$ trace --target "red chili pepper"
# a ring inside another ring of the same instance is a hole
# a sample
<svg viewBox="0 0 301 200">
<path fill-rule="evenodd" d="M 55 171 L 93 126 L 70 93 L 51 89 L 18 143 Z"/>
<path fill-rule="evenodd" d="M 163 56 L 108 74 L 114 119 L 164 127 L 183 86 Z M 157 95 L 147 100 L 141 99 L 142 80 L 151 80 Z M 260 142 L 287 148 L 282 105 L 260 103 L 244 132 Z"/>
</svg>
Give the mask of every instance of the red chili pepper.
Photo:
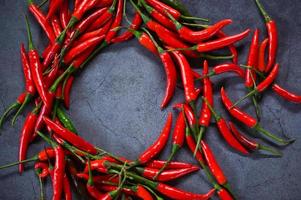
<svg viewBox="0 0 301 200">
<path fill-rule="evenodd" d="M 179 104 L 176 104 L 172 107 L 175 108 L 182 110 L 183 107 L 184 109 L 185 115 L 188 121 L 191 128 L 193 128 L 196 124 L 197 126 L 197 123 L 196 116 L 195 116 L 193 111 L 191 107 L 189 105 L 185 104 L 177 103 Z"/>
<path fill-rule="evenodd" d="M 158 55 L 158 51 L 157 48 L 154 43 L 150 37 L 147 33 L 134 30 L 128 29 L 128 30 L 134 34 L 134 35 L 138 40 L 141 45 L 150 51 L 155 55 Z"/>
<path fill-rule="evenodd" d="M 128 30 L 124 32 L 120 35 L 112 39 L 112 43 L 118 43 L 123 42 L 129 40 L 132 36 L 133 38 L 133 33 L 130 31 Z M 142 23 L 142 19 L 138 12 L 136 12 L 131 24 L 129 28 L 130 29 L 134 30 L 138 30 Z"/>
<path fill-rule="evenodd" d="M 258 63 L 259 42 L 259 29 L 256 29 L 249 49 L 249 52 L 247 61 L 247 65 L 252 68 L 257 69 Z M 254 84 L 256 80 L 256 76 L 255 72 L 251 69 L 246 69 L 246 75 L 245 82 L 245 86 L 250 89 L 254 87 Z"/>
<path fill-rule="evenodd" d="M 53 32 L 52 28 L 46 19 L 46 18 L 40 9 L 34 4 L 33 0 L 28 0 L 28 6 L 29 10 L 34 16 L 38 22 L 45 32 L 47 36 L 51 42 L 51 43 L 55 43 L 54 42 L 56 38 L 54 33 Z"/>
<path fill-rule="evenodd" d="M 40 170 L 42 171 L 39 173 L 39 177 L 41 178 L 45 178 L 49 175 L 49 171 L 48 169 L 49 167 L 47 163 L 39 162 L 37 162 L 37 164 L 36 162 L 34 166 L 35 170 L 41 169 Z"/>
<path fill-rule="evenodd" d="M 103 195 L 101 192 L 100 193 L 96 187 L 95 187 L 93 179 L 91 167 L 90 162 L 90 160 L 88 160 L 88 167 L 89 177 L 88 181 L 86 185 L 88 192 L 93 198 L 97 199 L 101 199 Z"/>
<path fill-rule="evenodd" d="M 217 128 L 219 129 L 219 132 L 221 135 L 229 145 L 230 146 L 234 149 L 245 155 L 249 154 L 249 153 L 239 142 L 234 136 L 230 130 L 225 119 L 219 114 L 215 111 L 209 103 L 207 99 L 204 98 L 204 101 L 207 105 L 210 110 L 216 121 Z"/>
<path fill-rule="evenodd" d="M 167 14 L 165 13 L 167 12 L 173 16 L 174 18 L 178 20 L 181 16 L 182 14 L 177 10 L 159 1 L 155 0 L 146 0 L 147 2 L 148 3 L 157 10 L 163 14 Z"/>
<path fill-rule="evenodd" d="M 106 168 L 106 164 L 107 160 L 99 159 L 101 160 L 94 160 L 90 162 L 90 168 L 93 172 L 95 170 L 101 173 L 107 173 L 108 171 L 107 166 Z M 88 173 L 89 171 L 89 167 L 87 163 L 86 166 L 84 170 L 84 173 Z"/>
<path fill-rule="evenodd" d="M 72 193 L 69 180 L 67 175 L 65 173 L 64 178 L 64 182 L 63 180 L 64 186 L 64 194 L 65 194 L 64 196 L 65 200 L 72 200 Z"/>
<path fill-rule="evenodd" d="M 49 19 L 53 17 L 55 13 L 59 10 L 60 6 L 62 5 L 64 0 L 52 0 L 50 4 L 50 5 L 46 19 Z"/>
<path fill-rule="evenodd" d="M 58 136 L 67 141 L 76 147 L 82 150 L 92 154 L 97 154 L 97 151 L 94 146 L 89 143 L 83 139 L 62 126 L 55 123 L 48 118 L 46 117 L 44 117 L 44 121 Z"/>
<path fill-rule="evenodd" d="M 270 147 L 266 146 L 260 144 L 254 140 L 252 140 L 246 136 L 241 133 L 232 122 L 229 122 L 230 127 L 232 131 L 235 136 L 240 142 L 241 143 L 250 150 L 254 151 L 259 150 L 267 151 L 268 152 L 275 156 L 282 156 L 281 152 L 279 152 L 276 150 Z"/>
<path fill-rule="evenodd" d="M 208 26 L 205 30 L 197 31 L 192 30 L 185 26 L 180 23 L 168 13 L 167 13 L 169 17 L 172 21 L 175 26 L 180 37 L 185 40 L 192 43 L 199 43 L 205 40 L 207 40 L 211 38 L 215 35 L 222 29 L 226 26 L 232 23 L 232 20 L 230 19 L 225 19 L 211 26 Z"/>
<path fill-rule="evenodd" d="M 166 167 L 166 169 L 180 169 L 193 167 L 193 165 L 188 163 L 178 162 L 170 162 Z M 157 160 L 153 160 L 149 162 L 146 165 L 146 167 L 158 169 L 160 169 L 168 162 L 164 161 Z"/>
<path fill-rule="evenodd" d="M 45 76 L 43 80 L 44 80 L 45 86 L 47 88 L 49 88 L 54 82 L 58 76 L 59 74 L 59 57 L 57 57 L 59 56 L 55 57 L 53 62 L 53 66 L 51 70 L 48 74 L 49 75 Z"/>
<path fill-rule="evenodd" d="M 64 59 L 64 63 L 69 64 L 75 57 L 79 55 L 87 49 L 91 47 L 93 47 L 99 44 L 105 37 L 105 35 L 101 35 L 103 36 L 98 36 L 90 39 L 82 43 L 77 46 L 75 46 L 71 49 L 68 52 L 65 56 Z"/>
<path fill-rule="evenodd" d="M 208 166 L 211 172 L 214 176 L 219 184 L 223 185 L 227 184 L 227 179 L 217 161 L 216 160 L 212 151 L 208 145 L 203 139 L 201 142 L 201 144 L 204 156 L 206 160 Z"/>
<path fill-rule="evenodd" d="M 215 75 L 219 75 L 225 73 L 231 72 L 236 74 L 240 77 L 244 79 L 245 79 L 245 71 L 239 66 L 235 64 L 222 64 L 214 67 L 207 75 L 207 77 L 210 77 Z M 201 79 L 205 77 L 205 76 L 198 78 Z"/>
<path fill-rule="evenodd" d="M 138 197 L 142 199 L 143 200 L 153 200 L 153 198 L 149 191 L 143 187 L 143 186 L 139 184 L 139 185 L 132 187 L 131 190 L 135 193 L 136 197 Z"/>
<path fill-rule="evenodd" d="M 185 96 L 185 100 L 189 103 L 195 100 L 196 100 L 197 96 L 195 89 L 194 80 L 192 72 L 190 65 L 184 55 L 178 51 L 177 51 L 172 52 L 172 53 L 176 60 L 180 68 L 181 72 L 182 80 L 184 88 Z"/>
<path fill-rule="evenodd" d="M 53 200 L 61 200 L 61 198 L 63 190 L 64 183 L 65 169 L 65 154 L 63 148 L 60 146 L 58 145 L 54 147 L 56 162 L 55 160 L 55 164 L 53 172 L 53 184 L 52 182 L 53 188 Z"/>
<path fill-rule="evenodd" d="M 222 200 L 233 200 L 234 199 L 231 195 L 225 188 L 220 188 L 222 189 L 218 190 L 217 195 L 218 193 L 219 198 Z"/>
<path fill-rule="evenodd" d="M 69 2 L 68 0 L 64 0 L 61 5 L 59 14 L 60 18 L 60 22 L 64 29 L 66 29 L 67 26 L 70 20 L 71 16 L 70 12 L 69 11 Z"/>
<path fill-rule="evenodd" d="M 194 139 L 190 132 L 189 127 L 186 127 L 186 142 L 191 152 L 194 153 L 197 145 L 196 144 Z M 203 156 L 200 151 L 197 151 L 195 155 L 196 160 L 202 164 L 204 163 L 204 159 Z"/>
<path fill-rule="evenodd" d="M 30 95 L 34 96 L 36 94 L 36 90 L 32 76 L 30 68 L 30 64 L 28 58 L 27 53 L 25 49 L 24 45 L 22 42 L 20 50 L 21 54 L 21 58 L 23 70 L 24 75 L 25 79 L 25 89 Z M 24 103 L 24 100 L 23 101 Z"/>
<path fill-rule="evenodd" d="M 256 119 L 246 113 L 242 111 L 233 104 L 226 93 L 223 87 L 221 90 L 221 97 L 224 105 L 231 115 L 238 120 L 250 128 L 254 129 L 262 134 L 267 137 L 273 140 L 278 142 L 280 144 L 286 145 L 291 143 L 295 141 L 293 140 L 291 140 L 287 141 L 280 138 L 263 129 Z"/>
<path fill-rule="evenodd" d="M 191 173 L 196 171 L 200 169 L 198 167 L 194 167 L 188 168 L 178 169 L 166 170 L 159 174 L 160 170 L 158 169 L 149 168 L 145 167 L 146 168 L 141 168 L 137 167 L 136 170 L 144 177 L 150 179 L 156 179 L 154 178 L 155 176 L 157 181 L 164 182 L 174 180 Z"/>
<path fill-rule="evenodd" d="M 70 104 L 70 95 L 73 84 L 74 78 L 74 76 L 70 76 L 67 80 L 66 84 L 64 88 L 64 104 L 66 108 L 69 108 Z"/>
<path fill-rule="evenodd" d="M 238 63 L 238 52 L 235 46 L 233 45 L 229 45 L 228 47 L 230 51 L 231 52 L 233 57 L 232 60 L 233 63 L 236 64 Z M 217 36 L 223 38 L 228 36 L 223 32 L 223 31 L 219 31 L 217 34 Z"/>
<path fill-rule="evenodd" d="M 112 40 L 116 35 L 117 33 L 116 28 L 119 27 L 122 22 L 123 14 L 123 12 L 124 0 L 119 0 L 118 2 L 116 16 L 115 14 L 115 18 L 110 28 L 110 29 L 106 35 L 105 40 L 106 43 L 109 44 L 110 44 Z"/>
<path fill-rule="evenodd" d="M 260 45 L 259 49 L 259 53 L 258 58 L 259 56 L 258 65 L 258 69 L 260 72 L 264 72 L 266 68 L 265 59 L 265 54 L 266 48 L 269 43 L 269 39 L 267 37 L 265 40 L 264 39 Z"/>
<path fill-rule="evenodd" d="M 266 25 L 269 41 L 269 46 L 268 61 L 267 65 L 265 69 L 265 72 L 269 72 L 271 70 L 275 63 L 277 54 L 278 44 L 278 33 L 276 23 L 275 21 L 271 19 L 271 18 L 264 9 L 259 0 L 255 0 L 256 4 L 261 13 L 264 18 Z"/>
<path fill-rule="evenodd" d="M 107 7 L 111 5 L 112 5 L 113 1 L 114 0 L 102 0 L 100 1 L 94 6 L 100 8 Z"/>
<path fill-rule="evenodd" d="M 290 101 L 294 103 L 301 103 L 301 96 L 288 91 L 277 84 L 274 84 L 272 87 L 273 91 L 280 96 L 286 100 Z"/>
<path fill-rule="evenodd" d="M 165 146 L 168 140 L 172 123 L 172 115 L 173 114 L 169 113 L 168 116 L 166 123 L 158 139 L 146 150 L 141 154 L 136 162 L 140 164 L 143 164 L 148 162 L 153 158 L 159 154 Z"/>
<path fill-rule="evenodd" d="M 35 158 L 41 161 L 47 161 L 48 159 L 55 158 L 55 151 L 54 149 L 49 147 L 50 148 L 47 148 L 39 152 L 37 156 L 35 156 Z"/>
<path fill-rule="evenodd" d="M 207 194 L 196 194 L 184 191 L 177 188 L 172 187 L 168 185 L 162 183 L 158 183 L 157 187 L 157 191 L 158 191 L 163 194 L 167 197 L 176 200 L 205 200 L 210 199 L 211 196 L 215 193 L 215 189 L 211 189 Z"/>
<path fill-rule="evenodd" d="M 51 19 L 51 24 L 56 38 L 58 38 L 60 35 L 62 31 L 62 28 L 58 17 L 57 16 L 53 16 Z"/>
<path fill-rule="evenodd" d="M 27 150 L 31 140 L 31 138 L 34 132 L 35 124 L 37 120 L 37 113 L 39 109 L 39 107 L 36 107 L 32 112 L 28 114 L 24 123 L 24 124 L 20 138 L 19 153 L 19 159 L 20 163 L 21 161 L 26 159 Z M 22 173 L 24 169 L 24 166 L 21 162 L 19 165 L 19 171 L 20 175 Z"/>
</svg>

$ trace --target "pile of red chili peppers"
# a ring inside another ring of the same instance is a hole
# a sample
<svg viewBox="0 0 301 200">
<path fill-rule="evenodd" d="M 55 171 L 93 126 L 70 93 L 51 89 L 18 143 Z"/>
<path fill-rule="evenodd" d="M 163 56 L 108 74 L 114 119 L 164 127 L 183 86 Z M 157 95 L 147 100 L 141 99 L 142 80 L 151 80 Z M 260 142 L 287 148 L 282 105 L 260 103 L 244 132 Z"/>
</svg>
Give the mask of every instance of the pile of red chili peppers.
<svg viewBox="0 0 301 200">
<path fill-rule="evenodd" d="M 27 17 L 26 22 L 28 38 L 28 46 L 20 45 L 21 60 L 25 79 L 25 90 L 1 117 L 0 126 L 13 114 L 12 125 L 29 104 L 35 105 L 27 115 L 20 137 L 18 162 L 1 166 L 0 169 L 18 165 L 20 174 L 24 171 L 24 165 L 29 162 L 34 162 L 34 169 L 40 182 L 41 190 L 40 199 L 44 199 L 43 182 L 49 177 L 52 183 L 54 200 L 72 199 L 71 187 L 84 199 L 160 199 L 197 200 L 210 199 L 214 194 L 224 200 L 236 198 L 225 175 L 205 139 L 207 129 L 214 126 L 228 145 L 242 155 L 248 155 L 256 150 L 274 156 L 282 156 L 277 146 L 285 146 L 292 143 L 294 139 L 282 138 L 264 129 L 260 123 L 260 101 L 265 91 L 271 88 L 277 95 L 290 102 L 301 103 L 301 96 L 288 91 L 276 83 L 280 66 L 277 62 L 278 30 L 275 22 L 266 12 L 259 0 L 253 0 L 266 23 L 266 34 L 264 40 L 260 41 L 260 30 L 248 30 L 229 36 L 223 32 L 223 28 L 232 24 L 232 19 L 224 19 L 212 24 L 206 19 L 192 16 L 178 0 L 104 0 L 49 0 L 49 6 L 44 8 L 46 1 L 39 5 L 33 0 L 28 0 L 28 10 L 43 30 L 49 41 L 48 46 L 41 53 L 36 49 Z M 173 130 L 171 112 L 157 140 L 134 160 L 130 160 L 112 154 L 84 140 L 78 133 L 70 118 L 65 114 L 65 109 L 69 109 L 70 94 L 75 77 L 94 57 L 108 46 L 127 41 L 133 37 L 161 60 L 166 73 L 166 91 L 161 104 L 161 109 L 165 108 L 171 100 L 177 87 L 184 90 L 185 102 L 173 105 L 178 112 Z M 233 122 L 229 121 L 216 110 L 213 96 L 214 92 L 211 77 L 231 73 L 245 84 L 247 95 L 236 102 L 231 100 L 224 87 L 220 88 L 221 103 L 233 118 Z M 203 194 L 196 194 L 176 188 L 167 183 L 201 169 L 213 188 Z M 185 142 L 198 162 L 200 167 L 187 163 L 173 161 L 174 156 L 183 146 Z M 238 53 L 235 44 L 251 34 L 252 38 L 246 63 L 238 64 Z M 248 137 L 237 128 L 236 123 L 256 131 L 263 141 L 268 140 L 272 146 L 264 145 Z M 30 158 L 27 152 L 31 142 L 42 139 L 49 145 Z M 170 156 L 166 161 L 155 160 L 167 143 L 172 131 L 172 146 Z M 254 105 L 256 117 L 251 116 L 238 107 L 240 102 L 248 98 Z M 189 58 L 203 59 L 199 63 L 202 69 L 201 74 L 191 67 Z M 131 23 L 126 14 L 127 2 L 135 12 Z M 221 49 L 228 49 L 229 55 L 211 54 Z M 220 60 L 225 62 L 215 66 L 210 66 L 208 60 Z M 203 102 L 198 109 L 198 102 Z"/>
</svg>

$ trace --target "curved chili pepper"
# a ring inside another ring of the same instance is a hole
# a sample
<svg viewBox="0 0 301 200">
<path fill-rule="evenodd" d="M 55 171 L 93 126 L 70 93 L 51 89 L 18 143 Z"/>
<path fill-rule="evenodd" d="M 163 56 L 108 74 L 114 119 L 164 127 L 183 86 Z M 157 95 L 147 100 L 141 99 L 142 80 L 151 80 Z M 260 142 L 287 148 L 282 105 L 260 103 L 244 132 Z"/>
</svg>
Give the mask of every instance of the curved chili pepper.
<svg viewBox="0 0 301 200">
<path fill-rule="evenodd" d="M 51 19 L 51 25 L 52 27 L 56 38 L 59 37 L 62 31 L 62 28 L 59 20 L 57 16 L 53 16 Z"/>
<path fill-rule="evenodd" d="M 220 199 L 223 200 L 233 200 L 234 199 L 231 195 L 225 188 L 222 188 L 218 190 L 217 193 Z"/>
<path fill-rule="evenodd" d="M 268 152 L 275 156 L 282 156 L 282 154 L 276 150 L 270 147 L 266 146 L 260 144 L 254 140 L 252 140 L 238 131 L 237 127 L 231 122 L 229 122 L 230 127 L 232 131 L 235 136 L 240 142 L 241 143 L 250 150 L 254 151 L 259 150 L 267 151 Z"/>
<path fill-rule="evenodd" d="M 236 74 L 240 77 L 244 79 L 245 79 L 245 72 L 239 65 L 228 63 L 230 64 L 223 64 L 215 66 L 206 76 L 200 77 L 197 79 L 202 79 L 206 77 L 210 77 L 215 75 L 219 75 L 225 73 L 231 72 Z"/>
<path fill-rule="evenodd" d="M 52 18 L 54 14 L 58 11 L 60 7 L 63 3 L 64 0 L 52 0 L 50 4 L 50 5 L 47 16 L 46 15 L 46 19 L 48 19 Z"/>
<path fill-rule="evenodd" d="M 53 200 L 61 200 L 61 198 L 63 190 L 64 183 L 65 169 L 65 154 L 63 148 L 59 145 L 58 145 L 54 147 L 56 162 L 55 160 L 55 164 L 53 172 L 53 184 L 52 182 L 53 188 Z"/>
<path fill-rule="evenodd" d="M 131 189 L 135 194 L 138 197 L 144 200 L 153 200 L 153 198 L 149 191 L 144 187 L 143 186 L 143 185 L 138 184 L 137 186 L 131 187 Z"/>
<path fill-rule="evenodd" d="M 207 194 L 196 194 L 184 191 L 177 188 L 172 187 L 168 185 L 162 183 L 158 183 L 156 190 L 163 194 L 169 198 L 176 200 L 201 200 L 210 199 L 211 196 L 215 193 L 215 189 L 211 189 Z"/>
<path fill-rule="evenodd" d="M 118 43 L 123 42 L 129 40 L 132 36 L 133 38 L 133 33 L 131 31 L 127 30 L 120 35 L 112 39 L 112 43 Z M 142 23 L 142 19 L 139 13 L 137 12 L 136 12 L 133 19 L 131 24 L 129 28 L 130 29 L 134 30 L 138 30 Z"/>
<path fill-rule="evenodd" d="M 258 61 L 259 43 L 259 29 L 256 29 L 254 33 L 250 47 L 247 61 L 247 65 L 255 69 L 256 69 L 258 65 Z M 255 72 L 251 69 L 246 69 L 246 71 L 245 86 L 248 88 L 252 88 L 254 87 L 254 83 L 256 80 L 256 76 Z"/>
<path fill-rule="evenodd" d="M 48 118 L 46 117 L 44 117 L 44 121 L 55 133 L 56 134 L 63 139 L 69 142 L 76 147 L 82 150 L 92 154 L 96 154 L 97 152 L 97 151 L 94 146 L 89 143 L 83 139 L 67 129 L 55 123 Z"/>
<path fill-rule="evenodd" d="M 182 80 L 184 88 L 185 96 L 185 100 L 189 103 L 192 101 L 196 100 L 197 96 L 195 89 L 194 80 L 192 73 L 192 71 L 190 65 L 184 55 L 178 51 L 175 51 L 171 53 L 175 58 L 180 68 L 181 72 Z"/>
<path fill-rule="evenodd" d="M 180 169 L 193 167 L 194 165 L 188 163 L 178 162 L 173 162 L 173 161 L 168 163 L 165 169 Z M 153 160 L 149 162 L 145 165 L 145 166 L 149 168 L 161 169 L 167 162 L 165 161 L 157 160 Z"/>
<path fill-rule="evenodd" d="M 34 132 L 35 124 L 37 120 L 37 112 L 39 111 L 39 107 L 36 107 L 32 112 L 28 114 L 25 120 L 24 124 L 20 138 L 19 151 L 19 160 L 20 162 L 26 159 L 27 150 L 31 140 L 32 136 Z M 24 169 L 24 166 L 21 162 L 19 165 L 19 171 L 20 175 L 22 173 Z"/>
<path fill-rule="evenodd" d="M 261 44 L 260 44 L 258 56 L 258 69 L 260 72 L 264 72 L 266 67 L 265 60 L 265 54 L 266 48 L 269 42 L 269 39 L 267 38 L 264 40 L 263 40 Z"/>
<path fill-rule="evenodd" d="M 269 72 L 271 70 L 275 63 L 277 54 L 278 44 L 278 34 L 276 22 L 273 20 L 271 18 L 264 9 L 259 0 L 255 0 L 257 6 L 260 11 L 260 12 L 264 18 L 266 25 L 269 41 L 269 46 L 268 61 L 267 65 L 265 69 L 265 72 Z"/>
<path fill-rule="evenodd" d="M 161 133 L 157 140 L 140 155 L 136 162 L 136 163 L 143 164 L 148 162 L 153 158 L 159 154 L 165 146 L 168 140 L 172 123 L 172 114 L 170 113 L 169 112 L 167 120 L 164 127 L 163 128 Z"/>
<path fill-rule="evenodd" d="M 67 80 L 67 81 L 65 85 L 63 93 L 65 94 L 63 94 L 64 104 L 67 109 L 68 109 L 70 105 L 70 95 L 73 84 L 74 78 L 74 76 L 70 76 Z"/>
<path fill-rule="evenodd" d="M 68 0 L 64 0 L 61 5 L 59 9 L 59 12 L 60 22 L 63 28 L 66 29 L 68 24 L 71 17 L 69 10 L 69 2 Z"/>
<path fill-rule="evenodd" d="M 54 42 L 56 38 L 54 33 L 53 32 L 52 28 L 46 19 L 46 18 L 40 9 L 34 4 L 33 0 L 28 0 L 28 6 L 29 10 L 34 16 L 40 25 L 43 29 L 47 36 L 51 42 L 52 43 Z"/>
<path fill-rule="evenodd" d="M 116 13 L 115 18 L 111 26 L 109 31 L 107 33 L 105 38 L 105 42 L 108 44 L 110 44 L 112 40 L 116 35 L 117 33 L 116 28 L 119 27 L 122 21 L 123 16 L 123 12 L 124 0 L 119 0 L 118 2 L 117 9 Z"/>
<path fill-rule="evenodd" d="M 22 65 L 25 79 L 25 89 L 30 95 L 34 96 L 36 92 L 36 90 L 32 76 L 30 69 L 30 66 L 26 50 L 25 49 L 24 44 L 22 43 L 20 48 L 21 56 Z"/>
<path fill-rule="evenodd" d="M 217 124 L 216 123 L 218 130 L 219 128 L 219 132 L 221 135 L 229 145 L 230 146 L 234 149 L 245 155 L 249 154 L 249 153 L 239 142 L 234 136 L 230 130 L 225 119 L 219 114 L 215 111 L 209 103 L 207 99 L 204 98 L 204 101 L 207 105 L 215 119 Z"/>
<path fill-rule="evenodd" d="M 161 171 L 158 169 L 149 168 L 145 167 L 145 168 L 136 167 L 135 169 L 144 177 L 150 179 L 156 179 L 154 178 L 155 176 L 157 181 L 164 182 L 174 180 L 191 173 L 196 171 L 200 169 L 197 167 L 186 168 L 180 169 L 175 169 L 162 171 L 162 173 L 158 173 Z"/>
<path fill-rule="evenodd" d="M 236 47 L 232 44 L 233 45 L 229 45 L 228 47 L 230 51 L 231 52 L 233 57 L 232 60 L 233 63 L 236 64 L 238 63 L 238 52 Z M 217 36 L 223 38 L 223 37 L 227 37 L 227 36 L 223 31 L 219 31 L 217 34 Z"/>
<path fill-rule="evenodd" d="M 46 178 L 49 174 L 49 172 L 48 168 L 49 168 L 48 164 L 47 164 L 43 162 L 37 162 L 37 164 L 36 162 L 34 166 L 35 170 L 41 169 L 40 170 L 42 171 L 39 173 L 39 177 L 42 178 Z"/>
<path fill-rule="evenodd" d="M 208 26 L 205 30 L 197 31 L 192 30 L 185 26 L 184 26 L 180 23 L 168 13 L 167 13 L 169 17 L 172 21 L 174 25 L 175 25 L 180 37 L 185 40 L 192 43 L 198 43 L 205 40 L 209 39 L 219 32 L 222 29 L 226 26 L 232 23 L 232 20 L 230 19 L 225 19 L 211 26 Z"/>
<path fill-rule="evenodd" d="M 274 84 L 272 87 L 273 91 L 280 96 L 286 100 L 287 100 L 294 103 L 301 103 L 301 96 L 288 91 L 277 84 Z"/>
<path fill-rule="evenodd" d="M 172 30 L 176 30 L 176 26 L 174 24 L 169 18 L 162 14 L 152 7 L 146 4 L 147 3 L 143 0 L 141 0 L 142 4 L 150 16 L 161 24 L 165 27 Z"/>
<path fill-rule="evenodd" d="M 287 141 L 278 137 L 263 129 L 256 119 L 246 113 L 242 111 L 233 104 L 226 93 L 226 92 L 223 87 L 221 90 L 221 97 L 224 105 L 231 115 L 238 120 L 250 128 L 254 129 L 265 136 L 273 140 L 278 142 L 280 144 L 287 145 L 295 141 L 293 140 L 291 140 Z"/>
</svg>

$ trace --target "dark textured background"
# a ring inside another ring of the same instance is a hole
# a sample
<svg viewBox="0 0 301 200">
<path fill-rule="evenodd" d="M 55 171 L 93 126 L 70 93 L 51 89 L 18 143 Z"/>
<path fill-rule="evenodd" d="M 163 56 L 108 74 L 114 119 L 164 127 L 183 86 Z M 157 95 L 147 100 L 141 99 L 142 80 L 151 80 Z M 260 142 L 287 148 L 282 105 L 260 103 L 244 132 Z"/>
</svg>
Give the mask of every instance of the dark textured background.
<svg viewBox="0 0 301 200">
<path fill-rule="evenodd" d="M 133 40 L 126 43 L 112 46 L 101 53 L 76 79 L 72 95 L 70 114 L 80 132 L 89 141 L 119 155 L 133 159 L 156 139 L 165 121 L 167 113 L 172 108 L 168 107 L 163 113 L 158 108 L 164 93 L 165 83 L 164 71 L 158 59 L 138 45 L 137 41 Z M 301 147 L 300 137 L 301 119 L 300 114 L 301 106 L 288 103 L 278 97 L 271 92 L 267 92 L 262 102 L 264 127 L 280 135 L 285 134 L 298 140 L 292 145 L 282 150 L 285 155 L 281 158 L 263 158 L 257 154 L 247 157 L 242 156 L 231 150 L 220 137 L 216 129 L 212 127 L 207 135 L 208 139 L 238 198 L 246 200 L 262 199 L 285 200 L 296 200 L 301 199 L 300 187 L 301 171 L 300 153 Z M 25 0 L 0 0 L 0 101 L 0 112 L 13 101 L 23 89 L 23 82 L 19 56 L 19 44 L 26 39 L 23 14 L 27 13 Z M 275 19 L 279 27 L 280 46 L 278 60 L 282 67 L 278 82 L 293 91 L 301 93 L 300 85 L 301 69 L 300 65 L 301 59 L 301 4 L 299 0 L 262 0 L 268 11 Z M 209 17 L 214 21 L 224 18 L 231 18 L 235 21 L 227 31 L 231 33 L 236 33 L 248 27 L 264 29 L 264 25 L 252 0 L 186 0 L 185 3 L 194 15 Z M 38 199 L 38 183 L 30 164 L 25 173 L 20 177 L 15 167 L 0 172 L 0 199 L 12 200 L 17 199 Z M 17 160 L 18 145 L 20 130 L 26 115 L 22 115 L 13 128 L 7 122 L 1 130 L 2 135 L 0 139 L 0 165 Z M 178 186 L 194 192 L 205 192 L 209 189 L 209 185 L 200 172 L 194 175 L 185 177 L 177 182 Z M 233 100 L 243 95 L 243 87 L 238 79 L 229 79 L 223 78 L 213 78 L 217 92 L 222 84 L 226 86 Z M 44 36 L 36 23 L 31 19 L 35 42 L 40 49 L 45 45 Z M 185 147 L 177 156 L 177 160 L 183 161 L 194 162 L 190 153 Z M 241 43 L 240 63 L 244 62 L 247 50 L 244 46 L 250 41 L 250 37 Z M 36 153 L 40 148 L 40 144 L 35 144 L 30 148 L 29 155 Z M 173 102 L 182 101 L 182 92 L 178 90 Z M 162 156 L 166 158 L 170 150 L 168 146 Z M 51 188 L 49 182 L 47 192 L 50 199 Z M 254 114 L 252 109 L 248 109 L 250 113 Z M 215 101 L 219 102 L 218 95 Z"/>
</svg>

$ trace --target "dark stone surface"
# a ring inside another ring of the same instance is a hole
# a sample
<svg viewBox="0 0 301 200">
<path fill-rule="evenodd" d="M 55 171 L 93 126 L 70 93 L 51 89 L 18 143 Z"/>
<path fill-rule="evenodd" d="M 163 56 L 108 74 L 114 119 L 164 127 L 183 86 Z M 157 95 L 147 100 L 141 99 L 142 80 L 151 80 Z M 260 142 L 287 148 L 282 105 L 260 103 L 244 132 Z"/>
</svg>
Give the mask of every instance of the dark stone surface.
<svg viewBox="0 0 301 200">
<path fill-rule="evenodd" d="M 138 45 L 137 41 L 133 40 L 126 43 L 112 46 L 101 53 L 76 79 L 72 95 L 70 114 L 80 132 L 87 140 L 112 152 L 133 159 L 156 139 L 172 106 L 161 112 L 159 106 L 164 93 L 165 81 L 164 71 L 158 59 Z M 262 102 L 264 127 L 280 135 L 285 134 L 298 140 L 292 145 L 283 149 L 284 156 L 280 158 L 263 158 L 258 155 L 247 157 L 242 156 L 231 150 L 220 137 L 216 129 L 212 127 L 208 133 L 207 137 L 238 198 L 246 200 L 262 199 L 285 200 L 296 200 L 301 199 L 300 188 L 301 171 L 300 152 L 301 107 L 286 102 L 271 92 L 267 92 Z M 26 41 L 23 13 L 27 13 L 25 1 L 13 0 L 0 0 L 0 83 L 1 99 L 0 112 L 13 101 L 23 89 L 23 81 L 19 55 L 19 43 Z M 277 82 L 292 90 L 300 93 L 301 61 L 301 16 L 300 12 L 301 4 L 299 0 L 290 0 L 266 1 L 262 0 L 268 11 L 275 19 L 279 27 L 280 46 L 278 60 L 281 65 L 281 71 Z M 205 1 L 193 0 L 186 0 L 185 2 L 193 14 L 204 17 L 208 17 L 214 21 L 224 18 L 231 18 L 235 21 L 226 31 L 230 33 L 235 33 L 249 27 L 264 30 L 264 25 L 252 0 L 210 0 Z M 27 170 L 22 176 L 18 175 L 16 167 L 0 171 L 0 199 L 12 200 L 17 199 L 37 199 L 39 192 L 37 179 L 32 169 L 32 164 L 27 164 Z M 19 119 L 13 128 L 7 122 L 1 130 L 0 147 L 0 165 L 17 160 L 18 145 L 20 130 L 24 121 L 25 113 Z M 209 189 L 209 185 L 204 179 L 204 175 L 200 172 L 177 181 L 177 185 L 190 191 L 202 193 Z M 221 85 L 225 85 L 233 100 L 243 95 L 243 86 L 238 79 L 213 78 L 215 84 L 217 105 L 222 108 L 219 104 L 218 92 Z M 35 44 L 41 49 L 47 44 L 45 37 L 31 17 Z M 177 156 L 177 160 L 183 161 L 194 162 L 190 153 L 185 147 Z M 41 147 L 41 142 L 36 142 L 30 149 L 28 155 L 34 155 Z M 244 62 L 248 48 L 241 47 L 240 63 Z M 183 100 L 182 91 L 178 90 L 172 102 L 177 102 Z M 51 197 L 51 187 L 48 181 L 47 186 L 47 198 Z M 165 159 L 170 150 L 168 146 L 162 156 Z M 250 42 L 250 37 L 239 44 L 246 45 Z M 254 114 L 252 109 L 249 105 L 249 112 Z"/>
</svg>

